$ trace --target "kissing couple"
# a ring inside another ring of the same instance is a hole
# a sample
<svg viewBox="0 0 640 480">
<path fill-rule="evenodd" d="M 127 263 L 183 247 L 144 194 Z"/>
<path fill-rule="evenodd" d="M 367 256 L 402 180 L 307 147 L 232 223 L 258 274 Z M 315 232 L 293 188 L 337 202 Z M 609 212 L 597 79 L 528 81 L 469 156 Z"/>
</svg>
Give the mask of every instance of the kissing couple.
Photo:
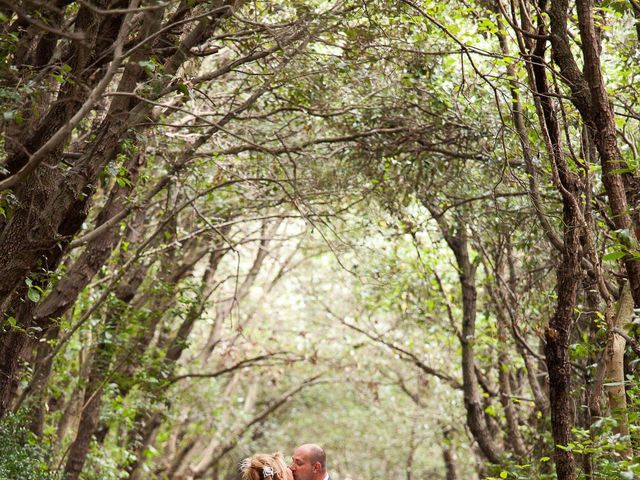
<svg viewBox="0 0 640 480">
<path fill-rule="evenodd" d="M 305 444 L 295 448 L 291 463 L 288 467 L 281 452 L 270 454 L 255 454 L 243 460 L 240 465 L 243 480 L 331 480 L 326 467 L 326 455 L 323 449 L 318 444 Z"/>
</svg>

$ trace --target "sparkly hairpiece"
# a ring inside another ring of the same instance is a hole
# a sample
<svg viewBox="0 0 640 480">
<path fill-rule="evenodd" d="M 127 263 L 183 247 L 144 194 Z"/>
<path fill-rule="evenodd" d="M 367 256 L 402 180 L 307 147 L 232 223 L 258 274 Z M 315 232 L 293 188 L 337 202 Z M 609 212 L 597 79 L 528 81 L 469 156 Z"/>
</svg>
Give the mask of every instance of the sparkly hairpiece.
<svg viewBox="0 0 640 480">
<path fill-rule="evenodd" d="M 263 468 L 263 477 L 269 477 L 273 478 L 275 474 L 273 469 L 271 466 L 267 465 L 266 464 Z"/>
<path fill-rule="evenodd" d="M 251 464 L 250 458 L 246 458 L 242 460 L 239 465 L 239 469 L 242 471 L 248 469 L 246 468 L 250 468 Z"/>
</svg>

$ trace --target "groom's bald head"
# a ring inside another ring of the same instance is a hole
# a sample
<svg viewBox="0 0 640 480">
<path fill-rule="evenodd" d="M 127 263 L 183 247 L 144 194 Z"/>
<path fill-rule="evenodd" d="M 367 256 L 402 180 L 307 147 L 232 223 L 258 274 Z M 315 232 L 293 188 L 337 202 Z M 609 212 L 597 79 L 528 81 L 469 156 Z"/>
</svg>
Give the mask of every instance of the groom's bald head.
<svg viewBox="0 0 640 480">
<path fill-rule="evenodd" d="M 305 444 L 297 448 L 305 450 L 311 463 L 320 463 L 323 473 L 326 468 L 326 455 L 323 449 L 319 445 L 315 444 Z"/>
<path fill-rule="evenodd" d="M 292 462 L 290 468 L 293 474 L 295 480 L 324 480 L 326 473 L 326 456 L 324 451 L 318 444 L 305 444 L 296 448 L 292 458 Z"/>
</svg>

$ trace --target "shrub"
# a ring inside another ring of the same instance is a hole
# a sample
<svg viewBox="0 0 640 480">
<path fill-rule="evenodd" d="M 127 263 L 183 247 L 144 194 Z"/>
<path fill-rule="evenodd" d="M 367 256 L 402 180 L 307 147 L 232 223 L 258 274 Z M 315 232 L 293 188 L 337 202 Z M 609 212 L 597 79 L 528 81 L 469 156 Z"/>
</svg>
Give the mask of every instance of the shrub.
<svg viewBox="0 0 640 480">
<path fill-rule="evenodd" d="M 0 480 L 57 480 L 59 476 L 51 472 L 48 465 L 48 450 L 40 445 L 38 439 L 26 426 L 24 414 L 13 415 L 9 414 L 0 420 Z"/>
</svg>

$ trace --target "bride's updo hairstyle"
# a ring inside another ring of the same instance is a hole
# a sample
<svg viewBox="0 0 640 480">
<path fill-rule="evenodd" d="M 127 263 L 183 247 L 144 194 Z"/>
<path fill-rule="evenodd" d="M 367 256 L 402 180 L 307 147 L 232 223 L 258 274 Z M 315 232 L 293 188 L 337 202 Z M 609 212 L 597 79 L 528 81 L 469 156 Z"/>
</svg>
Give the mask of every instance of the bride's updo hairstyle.
<svg viewBox="0 0 640 480">
<path fill-rule="evenodd" d="M 261 453 L 255 454 L 243 460 L 240 465 L 243 480 L 293 480 L 292 474 L 285 462 L 283 455 L 279 452 L 272 454 L 263 454 Z"/>
</svg>

